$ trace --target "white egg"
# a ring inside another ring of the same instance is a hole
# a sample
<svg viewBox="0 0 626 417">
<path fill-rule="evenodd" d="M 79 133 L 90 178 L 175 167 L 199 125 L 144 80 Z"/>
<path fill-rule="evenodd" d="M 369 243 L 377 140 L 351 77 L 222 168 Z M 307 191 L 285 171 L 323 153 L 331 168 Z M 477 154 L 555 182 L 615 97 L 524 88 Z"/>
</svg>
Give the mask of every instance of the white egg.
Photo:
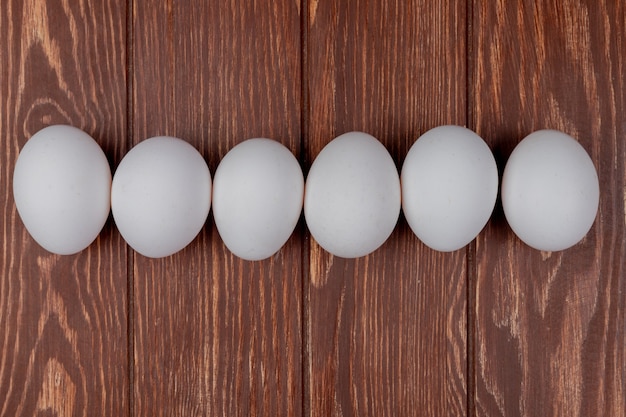
<svg viewBox="0 0 626 417">
<path fill-rule="evenodd" d="M 403 164 L 401 175 L 403 212 L 409 225 L 418 238 L 431 248 L 440 251 L 452 251 L 462 248 L 474 239 L 486 224 L 490 217 L 496 202 L 498 187 L 498 173 L 494 157 L 486 143 L 476 134 L 470 130 L 459 126 L 448 125 L 437 127 L 428 131 L 418 138 L 409 151 Z"/>
<path fill-rule="evenodd" d="M 216 226 L 221 237 L 228 249 L 237 256 L 246 260 L 259 260 L 267 258 L 279 251 L 289 238 L 297 224 L 303 206 L 304 181 L 302 171 L 298 162 L 292 153 L 284 146 L 277 141 L 261 138 L 245 140 L 229 151 L 221 161 L 215 173 L 213 185 L 213 214 Z"/>
<path fill-rule="evenodd" d="M 345 258 L 354 258 L 364 256 L 374 251 L 382 245 L 392 233 L 399 216 L 401 201 L 400 182 L 395 164 L 387 150 L 376 138 L 361 132 L 350 132 L 336 138 L 325 146 L 314 161 L 306 180 L 304 210 L 307 225 L 312 236 L 322 248 L 334 255 Z"/>
<path fill-rule="evenodd" d="M 508 223 L 519 238 L 533 248 L 545 251 L 557 251 L 566 249 L 578 243 L 590 229 L 596 217 L 599 201 L 599 181 L 593 162 L 585 150 L 575 139 L 564 133 L 554 130 L 540 130 L 529 135 L 518 144 L 512 153 L 506 165 L 503 177 L 501 194 L 504 212 Z"/>
<path fill-rule="evenodd" d="M 130 150 L 122 160 L 113 177 L 111 200 L 113 217 L 122 236 L 134 250 L 147 257 L 158 258 L 171 255 L 183 249 L 198 235 L 206 220 L 210 209 L 211 199 L 211 177 L 206 163 L 198 151 L 190 144 L 180 139 L 166 136 L 161 136 L 144 140 Z"/>
<path fill-rule="evenodd" d="M 15 167 L 13 181 L 13 189 L 16 208 L 27 230 L 36 242 L 49 252 L 64 255 L 77 253 L 89 246 L 96 238 L 105 224 L 110 208 L 111 171 L 107 160 L 101 148 L 88 134 L 74 127 L 63 125 L 53 125 L 40 130 L 27 141 L 19 155 Z"/>
</svg>

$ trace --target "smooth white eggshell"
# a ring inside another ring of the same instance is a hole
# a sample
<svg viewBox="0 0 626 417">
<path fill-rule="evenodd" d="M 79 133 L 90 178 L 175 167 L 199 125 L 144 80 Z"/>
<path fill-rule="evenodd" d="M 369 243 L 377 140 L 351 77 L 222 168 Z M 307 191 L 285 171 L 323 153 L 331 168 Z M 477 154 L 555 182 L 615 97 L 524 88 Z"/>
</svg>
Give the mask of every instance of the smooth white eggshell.
<svg viewBox="0 0 626 417">
<path fill-rule="evenodd" d="M 171 255 L 181 250 L 195 238 L 205 223 L 210 209 L 211 199 L 211 179 L 208 166 L 198 151 L 190 144 L 180 139 L 166 136 L 160 136 L 144 140 L 130 150 L 121 161 L 113 177 L 111 203 L 114 220 L 122 236 L 134 250 L 147 257 L 158 258 Z"/>
<path fill-rule="evenodd" d="M 599 183 L 595 166 L 584 148 L 572 137 L 562 132 L 554 130 L 539 130 L 529 135 L 518 144 L 512 153 L 506 165 L 503 176 L 501 195 L 505 215 L 509 224 L 517 236 L 528 245 L 536 249 L 546 251 L 557 251 L 567 249 L 582 240 L 593 224 L 597 213 L 599 201 Z"/>
<path fill-rule="evenodd" d="M 460 126 L 447 125 L 434 128 L 421 135 L 410 149 L 404 161 L 401 173 L 403 212 L 410 227 L 419 239 L 431 248 L 440 251 L 453 251 L 464 247 L 478 235 L 489 219 L 496 202 L 498 187 L 498 175 L 496 163 L 492 153 L 482 138 L 472 131 Z"/>
<path fill-rule="evenodd" d="M 27 141 L 19 155 L 14 169 L 13 186 L 14 197 L 17 210 L 27 230 L 36 242 L 49 252 L 64 255 L 77 253 L 89 246 L 96 238 L 105 224 L 110 208 L 111 171 L 107 160 L 101 148 L 88 134 L 77 128 L 64 125 L 53 125 L 40 130 Z"/>
<path fill-rule="evenodd" d="M 392 233 L 399 216 L 401 201 L 400 182 L 395 164 L 385 147 L 375 138 L 368 134 L 360 132 L 351 132 L 339 136 L 325 146 L 313 162 L 306 180 L 304 210 L 307 225 L 312 236 L 322 248 L 334 255 L 345 258 L 354 258 L 364 256 L 374 251 L 382 245 Z"/>
<path fill-rule="evenodd" d="M 215 173 L 213 185 L 213 217 L 220 236 L 230 251 L 237 256 L 246 260 L 260 260 L 272 256 L 286 243 L 296 226 L 302 209 L 304 188 L 304 179 L 299 163 L 289 150 L 277 141 L 261 138 L 245 140 L 230 150 L 221 161 Z"/>
</svg>

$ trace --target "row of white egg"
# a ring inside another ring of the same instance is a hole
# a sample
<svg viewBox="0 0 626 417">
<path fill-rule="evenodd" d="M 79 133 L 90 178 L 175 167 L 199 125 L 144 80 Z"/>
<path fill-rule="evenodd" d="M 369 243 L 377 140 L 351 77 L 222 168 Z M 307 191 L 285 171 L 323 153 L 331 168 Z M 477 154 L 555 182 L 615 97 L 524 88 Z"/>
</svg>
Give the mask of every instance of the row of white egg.
<svg viewBox="0 0 626 417">
<path fill-rule="evenodd" d="M 73 254 L 93 243 L 111 212 L 122 236 L 133 249 L 147 257 L 160 258 L 177 252 L 189 244 L 205 225 L 211 206 L 218 233 L 230 251 L 245 260 L 260 260 L 272 256 L 285 244 L 295 228 L 302 210 L 311 235 L 328 252 L 347 259 L 365 256 L 380 247 L 392 233 L 402 209 L 410 228 L 427 246 L 440 251 L 453 251 L 464 247 L 478 235 L 491 216 L 498 194 L 498 173 L 495 160 L 487 144 L 471 130 L 457 126 L 440 126 L 425 133 L 411 146 L 399 174 L 389 153 L 377 139 L 363 132 L 344 133 L 326 145 L 312 163 L 305 183 L 301 167 L 292 153 L 280 143 L 269 139 L 248 139 L 226 153 L 212 179 L 205 160 L 195 148 L 181 139 L 164 136 L 143 140 L 125 155 L 112 178 L 108 161 L 98 144 L 86 133 L 72 126 L 56 125 L 42 129 L 25 144 L 15 165 L 13 185 L 16 208 L 29 234 L 45 249 L 56 254 Z M 599 184 L 595 167 L 583 147 L 572 137 L 554 130 L 540 130 L 526 137 L 514 150 L 504 170 L 501 195 L 505 215 L 513 231 L 532 248 L 549 251 L 566 249 L 580 241 L 593 225 L 599 202 Z"/>
</svg>

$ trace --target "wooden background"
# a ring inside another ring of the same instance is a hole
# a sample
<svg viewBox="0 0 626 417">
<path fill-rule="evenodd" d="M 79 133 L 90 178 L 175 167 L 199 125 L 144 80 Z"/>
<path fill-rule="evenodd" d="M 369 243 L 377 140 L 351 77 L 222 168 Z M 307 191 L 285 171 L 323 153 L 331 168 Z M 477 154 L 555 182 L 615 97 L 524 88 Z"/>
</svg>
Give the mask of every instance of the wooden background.
<svg viewBox="0 0 626 417">
<path fill-rule="evenodd" d="M 626 9 L 622 1 L 349 0 L 202 1 L 118 0 L 2 0 L 0 14 L 0 416 L 169 416 L 626 416 Z M 402 217 L 388 242 L 372 255 L 356 260 L 334 259 L 311 239 L 303 220 L 281 252 L 265 262 L 245 262 L 231 255 L 220 240 L 211 218 L 197 239 L 182 252 L 161 260 L 146 259 L 127 247 L 110 219 L 95 243 L 76 256 L 55 256 L 44 251 L 29 237 L 17 215 L 12 195 L 12 172 L 20 148 L 34 132 L 54 122 L 72 124 L 89 132 L 102 146 L 113 168 L 133 145 L 152 135 L 176 135 L 197 146 L 214 173 L 220 158 L 237 143 L 251 137 L 271 137 L 290 147 L 306 171 L 322 147 L 339 133 L 361 129 L 381 139 L 399 166 L 418 135 L 439 124 L 461 124 L 475 130 L 490 144 L 501 170 L 514 146 L 532 130 L 555 127 L 576 137 L 591 155 L 601 179 L 601 205 L 594 227 L 579 245 L 559 253 L 538 252 L 522 244 L 509 229 L 499 206 L 481 235 L 465 249 L 446 254 L 430 250 L 415 238 Z"/>
</svg>

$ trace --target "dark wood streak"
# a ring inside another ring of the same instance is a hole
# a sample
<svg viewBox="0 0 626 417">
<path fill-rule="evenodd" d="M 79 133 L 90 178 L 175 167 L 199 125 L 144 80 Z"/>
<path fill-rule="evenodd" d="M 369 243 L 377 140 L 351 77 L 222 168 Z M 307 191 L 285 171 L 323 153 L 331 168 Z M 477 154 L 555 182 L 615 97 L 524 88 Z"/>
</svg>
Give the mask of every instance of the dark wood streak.
<svg viewBox="0 0 626 417">
<path fill-rule="evenodd" d="M 615 416 L 626 414 L 625 379 L 626 372 L 624 318 L 626 303 L 624 296 L 626 241 L 624 230 L 626 103 L 624 53 L 626 49 L 625 10 L 621 2 L 597 2 L 586 5 L 575 1 L 553 2 L 541 1 L 532 6 L 522 2 L 476 3 L 475 10 L 477 83 L 475 101 L 475 126 L 493 147 L 502 166 L 515 145 L 528 133 L 541 128 L 560 129 L 576 137 L 590 154 L 597 167 L 601 185 L 600 210 L 594 226 L 585 239 L 573 248 L 557 253 L 542 253 L 527 247 L 512 234 L 499 210 L 477 244 L 478 274 L 476 312 L 476 399 L 477 415 L 529 416 L 533 415 L 584 416 L 592 415 Z"/>
<path fill-rule="evenodd" d="M 109 222 L 95 242 L 87 249 L 74 256 L 54 256 L 41 248 L 30 238 L 17 215 L 12 194 L 12 171 L 20 149 L 31 135 L 48 124 L 65 123 L 84 129 L 101 145 L 112 165 L 118 161 L 124 151 L 126 101 L 125 88 L 125 2 L 102 1 L 98 3 L 49 1 L 4 1 L 0 13 L 0 61 L 3 71 L 0 80 L 0 185 L 2 249 L 0 255 L 0 416 L 34 415 L 128 415 L 128 368 L 126 352 L 126 332 L 127 322 L 125 252 L 122 240 Z"/>
</svg>

